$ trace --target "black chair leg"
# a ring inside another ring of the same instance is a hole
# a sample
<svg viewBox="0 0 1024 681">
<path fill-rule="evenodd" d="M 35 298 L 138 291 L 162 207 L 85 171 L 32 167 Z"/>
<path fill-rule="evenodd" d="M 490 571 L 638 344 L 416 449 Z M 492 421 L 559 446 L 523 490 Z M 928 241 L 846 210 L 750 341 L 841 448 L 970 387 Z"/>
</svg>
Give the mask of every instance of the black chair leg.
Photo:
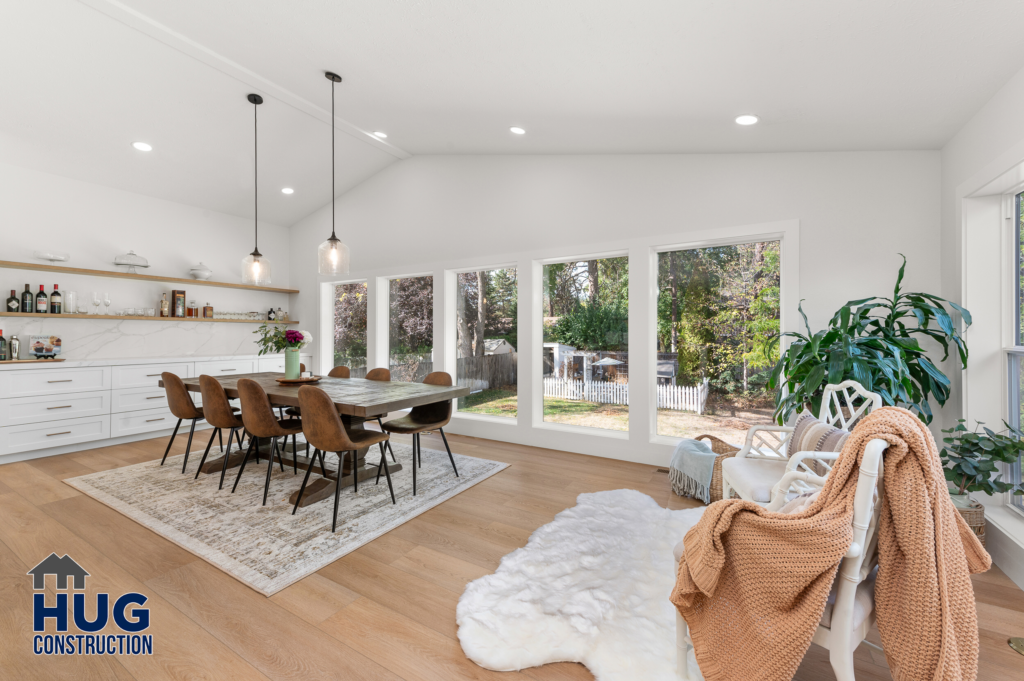
<svg viewBox="0 0 1024 681">
<path fill-rule="evenodd" d="M 262 504 L 265 506 L 268 495 L 270 482 L 272 474 L 275 453 L 277 453 L 279 462 L 281 461 L 276 438 L 272 438 L 272 449 L 270 454 L 268 467 Z M 281 467 L 283 472 L 283 464 L 282 462 Z"/>
<path fill-rule="evenodd" d="M 224 450 L 222 434 L 220 430 L 220 429 L 217 430 L 219 445 L 220 451 L 223 452 Z"/>
<path fill-rule="evenodd" d="M 439 428 L 440 433 L 444 442 L 448 455 L 454 471 L 457 477 L 459 476 L 454 460 L 453 455 L 447 442 L 447 440 L 442 428 Z"/>
<path fill-rule="evenodd" d="M 378 443 L 380 450 L 381 458 L 378 467 L 375 484 L 379 484 L 379 481 L 382 467 L 386 467 L 386 451 L 384 447 L 384 443 Z"/>
<path fill-rule="evenodd" d="M 297 435 L 293 434 L 292 436 L 293 452 L 293 474 L 297 474 Z"/>
<path fill-rule="evenodd" d="M 313 469 L 313 464 L 311 462 L 305 474 L 304 479 L 300 488 L 299 493 L 297 499 L 293 508 L 292 515 L 295 514 L 300 503 L 306 486 L 311 473 Z"/>
<path fill-rule="evenodd" d="M 393 504 L 396 504 L 395 496 L 389 469 L 382 450 L 381 462 L 381 466 L 384 470 Z M 379 479 L 380 469 L 378 469 L 378 481 Z"/>
<path fill-rule="evenodd" d="M 321 470 L 323 477 L 327 477 L 325 465 L 325 456 L 323 451 L 315 449 L 314 452 L 314 461 L 312 461 L 310 465 L 312 466 L 318 453 L 319 453 L 319 457 Z"/>
<path fill-rule="evenodd" d="M 193 437 L 197 419 L 193 419 L 191 425 L 190 431 L 187 443 L 184 457 L 183 468 L 182 473 L 184 474 L 190 452 L 190 449 Z"/>
<path fill-rule="evenodd" d="M 225 476 L 230 456 L 233 438 L 237 438 L 237 428 L 232 428 L 229 434 L 228 443 L 228 447 L 223 459 L 222 471 L 220 476 L 220 480 L 218 490 L 222 490 Z M 242 448 L 240 438 L 238 441 L 240 452 Z"/>
<path fill-rule="evenodd" d="M 281 445 L 279 448 L 276 448 L 277 454 L 278 462 L 282 473 L 285 469 L 283 463 L 283 450 L 287 442 L 287 436 L 285 436 Z M 277 443 L 276 437 L 274 440 L 273 438 L 274 446 L 276 447 Z M 273 450 L 271 456 L 271 461 L 273 461 Z"/>
<path fill-rule="evenodd" d="M 416 463 L 417 455 L 417 451 L 419 444 L 419 434 L 412 434 L 413 446 L 413 458 L 412 462 L 413 482 L 413 495 L 416 496 L 417 492 L 417 468 Z"/>
<path fill-rule="evenodd" d="M 358 472 L 356 468 L 356 452 L 354 449 L 351 453 L 351 469 L 353 480 L 354 493 L 358 493 Z"/>
<path fill-rule="evenodd" d="M 338 452 L 339 459 L 338 480 L 336 486 L 333 515 L 332 526 L 332 533 L 334 533 L 336 529 L 338 508 L 339 508 L 340 495 L 342 471 L 344 467 L 344 463 L 346 452 Z"/>
<path fill-rule="evenodd" d="M 216 427 L 211 435 L 210 440 L 204 452 L 199 465 L 194 479 L 198 479 L 198 477 L 202 469 L 202 467 L 205 463 L 212 445 L 215 436 L 220 435 L 220 429 Z"/>
<path fill-rule="evenodd" d="M 397 459 L 391 446 L 390 441 L 385 441 L 386 448 L 390 452 L 393 462 L 397 463 Z M 382 432 L 384 432 L 382 420 L 379 416 L 377 419 Z"/>
<path fill-rule="evenodd" d="M 174 440 L 183 419 L 178 419 L 177 423 L 171 437 L 160 464 L 162 466 L 165 462 Z"/>
<path fill-rule="evenodd" d="M 246 454 L 241 465 L 232 489 L 232 495 L 236 490 L 242 474 L 251 454 L 254 450 L 258 451 L 258 438 L 254 437 L 250 437 L 249 447 L 246 452 Z"/>
<path fill-rule="evenodd" d="M 243 447 L 242 443 L 241 430 L 236 428 L 234 432 L 240 451 Z"/>
</svg>

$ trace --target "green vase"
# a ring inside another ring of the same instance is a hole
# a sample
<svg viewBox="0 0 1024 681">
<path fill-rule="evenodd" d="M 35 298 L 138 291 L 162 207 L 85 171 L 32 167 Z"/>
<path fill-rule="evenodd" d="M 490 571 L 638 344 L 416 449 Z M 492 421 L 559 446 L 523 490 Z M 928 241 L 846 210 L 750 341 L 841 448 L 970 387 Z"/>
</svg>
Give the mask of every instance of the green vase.
<svg viewBox="0 0 1024 681">
<path fill-rule="evenodd" d="M 295 379 L 300 377 L 300 363 L 299 348 L 286 348 L 284 352 L 285 356 L 285 379 Z"/>
</svg>

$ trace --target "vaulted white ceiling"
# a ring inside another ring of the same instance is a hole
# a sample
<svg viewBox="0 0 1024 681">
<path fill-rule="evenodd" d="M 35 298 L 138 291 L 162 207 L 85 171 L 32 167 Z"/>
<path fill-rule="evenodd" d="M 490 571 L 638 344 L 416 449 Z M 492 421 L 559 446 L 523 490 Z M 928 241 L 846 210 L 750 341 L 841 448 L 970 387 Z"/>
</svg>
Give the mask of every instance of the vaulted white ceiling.
<svg viewBox="0 0 1024 681">
<path fill-rule="evenodd" d="M 338 191 L 342 192 L 409 154 L 628 153 L 937 149 L 1024 63 L 1024 7 L 1019 0 L 831 0 L 720 1 L 456 0 L 291 0 L 34 0 L 0 7 L 0 160 L 243 216 L 252 215 L 252 107 L 244 100 L 248 92 L 260 92 L 260 216 L 278 224 L 291 224 L 330 200 L 330 87 L 322 71 L 333 69 L 345 78 L 338 88 Z M 756 112 L 762 123 L 745 129 L 732 122 L 737 113 Z M 154 151 L 143 155 L 129 147 L 135 139 L 153 143 Z M 385 143 L 368 134 L 378 129 L 389 134 Z M 522 137 L 508 132 L 513 124 L 528 130 Z M 296 188 L 290 197 L 279 193 L 284 185 Z"/>
</svg>

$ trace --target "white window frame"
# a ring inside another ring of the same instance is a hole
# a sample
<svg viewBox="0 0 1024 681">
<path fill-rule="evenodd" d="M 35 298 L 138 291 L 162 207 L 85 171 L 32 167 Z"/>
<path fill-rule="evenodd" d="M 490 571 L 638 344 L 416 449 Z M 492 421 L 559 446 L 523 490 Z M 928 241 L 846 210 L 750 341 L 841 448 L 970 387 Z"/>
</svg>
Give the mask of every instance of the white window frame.
<svg viewBox="0 0 1024 681">
<path fill-rule="evenodd" d="M 457 383 L 457 304 L 458 288 L 457 275 L 464 273 L 487 272 L 503 269 L 517 269 L 517 304 L 520 291 L 519 282 L 521 274 L 518 262 L 506 261 L 496 264 L 450 269 L 444 270 L 444 327 L 441 332 L 443 338 L 444 356 L 443 361 L 445 369 L 452 377 L 453 381 Z M 459 408 L 456 400 L 453 410 L 453 418 L 472 420 L 501 425 L 518 425 L 518 405 L 516 417 L 503 417 L 463 412 Z M 517 406 L 519 390 L 519 372 L 517 366 Z M 520 340 L 520 347 L 516 348 L 517 356 L 521 354 L 522 341 Z M 516 323 L 518 337 L 519 318 Z"/>
<path fill-rule="evenodd" d="M 785 232 L 768 232 L 761 234 L 745 235 L 741 237 L 710 239 L 658 246 L 651 250 L 650 265 L 653 276 L 653 283 L 648 303 L 650 311 L 650 323 L 653 330 L 652 335 L 651 360 L 647 369 L 653 380 L 650 385 L 648 398 L 653 406 L 649 413 L 651 442 L 675 446 L 682 438 L 658 434 L 657 385 L 657 315 L 659 291 L 658 286 L 658 257 L 662 253 L 722 246 L 739 245 L 772 241 L 779 241 L 780 259 L 780 331 L 794 330 L 783 325 L 787 296 L 790 292 L 787 288 L 786 264 L 787 260 Z M 790 339 L 782 337 L 779 350 L 783 351 L 789 346 Z M 796 312 L 795 307 L 789 316 L 793 316 Z"/>
</svg>

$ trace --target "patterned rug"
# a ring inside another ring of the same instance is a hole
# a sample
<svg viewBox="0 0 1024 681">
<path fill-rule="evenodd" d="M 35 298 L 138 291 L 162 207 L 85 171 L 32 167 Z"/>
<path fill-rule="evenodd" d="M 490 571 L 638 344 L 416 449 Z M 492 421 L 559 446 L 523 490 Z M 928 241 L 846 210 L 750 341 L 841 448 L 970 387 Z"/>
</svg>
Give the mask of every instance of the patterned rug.
<svg viewBox="0 0 1024 681">
<path fill-rule="evenodd" d="M 460 477 L 454 475 L 446 452 L 422 449 L 422 467 L 417 470 L 417 496 L 412 496 L 411 446 L 393 443 L 394 451 L 404 468 L 392 476 L 397 503 L 393 506 L 383 474 L 377 486 L 372 478 L 360 483 L 358 495 L 348 486 L 341 490 L 337 532 L 331 533 L 333 497 L 298 510 L 293 517 L 289 496 L 300 487 L 304 470 L 294 475 L 289 465 L 282 474 L 276 462 L 266 507 L 261 505 L 266 473 L 266 458 L 257 466 L 250 460 L 235 494 L 230 493 L 238 469 L 228 470 L 223 491 L 217 489 L 220 474 L 201 475 L 193 480 L 199 457 L 193 452 L 186 476 L 181 474 L 182 455 L 170 457 L 162 468 L 157 460 L 68 479 L 64 482 L 186 549 L 263 594 L 269 596 L 506 468 L 509 464 L 454 454 Z M 367 456 L 367 463 L 380 461 L 375 447 Z M 337 466 L 338 457 L 327 454 L 328 469 Z M 319 476 L 319 466 L 310 477 L 310 483 Z"/>
</svg>

